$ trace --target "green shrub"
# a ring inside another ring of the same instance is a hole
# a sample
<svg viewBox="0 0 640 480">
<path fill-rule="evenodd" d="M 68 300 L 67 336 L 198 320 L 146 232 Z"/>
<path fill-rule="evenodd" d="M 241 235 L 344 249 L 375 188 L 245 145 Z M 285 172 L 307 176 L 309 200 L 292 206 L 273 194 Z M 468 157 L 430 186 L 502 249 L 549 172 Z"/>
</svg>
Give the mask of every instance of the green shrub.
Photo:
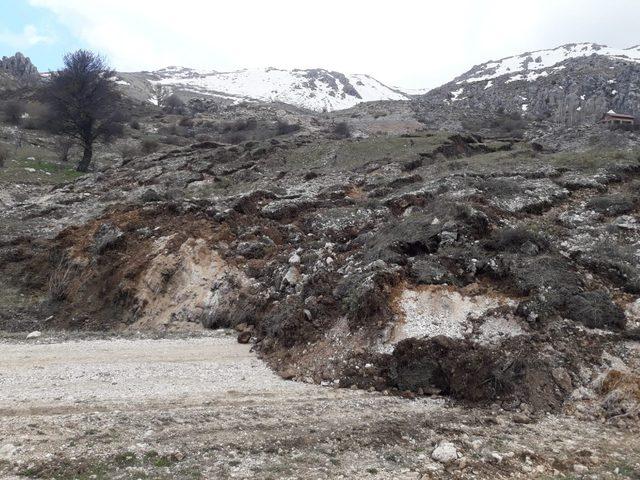
<svg viewBox="0 0 640 480">
<path fill-rule="evenodd" d="M 142 140 L 141 145 L 141 152 L 146 155 L 154 152 L 158 150 L 159 146 L 159 141 L 153 138 L 147 137 Z"/>
<path fill-rule="evenodd" d="M 301 129 L 301 125 L 299 123 L 293 124 L 287 122 L 281 119 L 277 120 L 276 130 L 278 135 L 283 135 L 293 133 L 298 131 Z"/>
<path fill-rule="evenodd" d="M 346 122 L 342 121 L 335 124 L 333 128 L 333 133 L 340 138 L 347 138 L 351 137 L 351 130 L 349 126 Z"/>
<path fill-rule="evenodd" d="M 3 106 L 3 110 L 4 116 L 6 121 L 12 124 L 17 125 L 22 124 L 23 116 L 26 112 L 26 107 L 24 103 L 16 100 L 11 100 L 6 102 Z"/>
<path fill-rule="evenodd" d="M 138 156 L 141 152 L 141 146 L 138 142 L 130 141 L 123 141 L 116 144 L 116 149 L 120 156 L 124 161 L 128 161 Z"/>
</svg>

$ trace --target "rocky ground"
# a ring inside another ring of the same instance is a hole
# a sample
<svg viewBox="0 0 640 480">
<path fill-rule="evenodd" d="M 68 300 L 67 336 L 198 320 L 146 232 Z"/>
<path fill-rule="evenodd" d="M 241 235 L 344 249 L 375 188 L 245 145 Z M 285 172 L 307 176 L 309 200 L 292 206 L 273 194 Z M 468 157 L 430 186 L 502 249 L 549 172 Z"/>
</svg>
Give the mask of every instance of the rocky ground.
<svg viewBox="0 0 640 480">
<path fill-rule="evenodd" d="M 566 414 L 536 414 L 506 411 L 494 404 L 483 408 L 465 408 L 439 396 L 411 400 L 375 392 L 334 388 L 284 381 L 272 373 L 245 345 L 239 345 L 229 331 L 183 335 L 165 335 L 158 339 L 139 334 L 116 337 L 88 333 L 71 335 L 51 333 L 26 341 L 20 335 L 7 336 L 1 341 L 0 390 L 0 477 L 9 478 L 103 479 L 174 478 L 364 478 L 368 479 L 489 478 L 637 478 L 640 474 L 640 448 L 637 423 L 619 426 L 608 422 L 583 421 Z"/>
<path fill-rule="evenodd" d="M 294 131 L 276 134 L 279 109 L 259 106 L 256 122 L 233 121 L 232 132 L 220 133 L 218 124 L 232 121 L 202 109 L 185 120 L 175 115 L 145 116 L 131 133 L 187 129 L 192 133 L 147 154 L 101 156 L 93 173 L 77 177 L 69 168 L 38 157 L 55 142 L 31 132 L 28 148 L 0 171 L 0 328 L 12 340 L 35 330 L 70 337 L 94 330 L 119 337 L 111 342 L 55 343 L 38 351 L 53 358 L 63 350 L 69 357 L 53 362 L 52 385 L 39 391 L 38 378 L 19 373 L 17 358 L 37 356 L 38 347 L 7 339 L 6 395 L 20 442 L 9 439 L 7 472 L 45 477 L 112 476 L 170 475 L 294 477 L 327 476 L 397 478 L 401 475 L 449 478 L 452 474 L 477 478 L 611 475 L 638 476 L 635 438 L 640 409 L 640 224 L 640 153 L 629 146 L 634 132 L 610 149 L 554 138 L 552 144 L 496 135 L 489 137 L 423 129 L 405 103 L 365 105 L 333 115 L 285 112 Z M 288 383 L 277 380 L 254 359 L 232 357 L 247 349 L 201 336 L 202 329 L 233 328 L 240 346 L 249 343 L 260 358 Z M 212 358 L 221 355 L 239 363 L 228 384 L 205 375 L 219 370 Z M 35 423 L 15 408 L 23 400 L 37 410 L 58 405 L 61 412 Z M 75 368 L 73 362 L 93 362 L 82 349 L 116 369 L 103 379 L 99 365 Z M 63 457 L 46 457 L 45 445 L 54 444 L 65 431 Z M 151 354 L 163 345 L 183 370 Z M 149 370 L 128 370 L 127 359 L 138 354 Z M 82 422 L 98 425 L 100 434 L 78 437 Z M 47 442 L 35 447 L 36 436 L 24 435 L 24 428 L 39 428 Z M 170 338 L 163 340 L 127 340 L 140 331 Z M 109 387 L 110 398 L 99 398 L 112 375 L 123 377 Z M 75 395 L 67 379 L 78 377 L 83 389 Z M 105 449 L 87 453 L 89 441 Z M 540 446 L 540 438 L 553 439 L 553 446 Z M 162 436 L 163 417 L 172 433 Z M 147 448 L 146 433 L 159 447 Z"/>
</svg>

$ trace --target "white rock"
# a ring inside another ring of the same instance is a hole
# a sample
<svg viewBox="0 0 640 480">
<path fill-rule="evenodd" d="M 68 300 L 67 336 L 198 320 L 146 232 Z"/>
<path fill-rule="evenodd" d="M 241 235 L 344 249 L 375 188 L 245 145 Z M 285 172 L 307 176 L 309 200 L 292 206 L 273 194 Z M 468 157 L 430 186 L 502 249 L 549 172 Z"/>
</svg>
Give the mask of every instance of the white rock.
<svg viewBox="0 0 640 480">
<path fill-rule="evenodd" d="M 442 441 L 433 451 L 431 455 L 432 459 L 438 462 L 443 463 L 450 463 L 454 461 L 458 458 L 458 453 L 456 448 L 454 444 L 450 442 Z"/>
<path fill-rule="evenodd" d="M 38 338 L 42 336 L 42 333 L 39 331 L 33 331 L 27 335 L 26 339 L 33 339 Z"/>
<path fill-rule="evenodd" d="M 284 278 L 284 281 L 288 283 L 290 285 L 296 285 L 300 280 L 300 273 L 298 269 L 297 269 L 295 265 L 292 265 L 287 272 Z"/>
<path fill-rule="evenodd" d="M 588 470 L 589 469 L 585 466 L 580 464 L 576 464 L 572 466 L 575 473 L 582 474 L 586 473 Z"/>
<path fill-rule="evenodd" d="M 3 460 L 7 460 L 11 457 L 17 452 L 17 448 L 15 445 L 11 444 L 6 444 L 0 447 L 0 459 Z"/>
<path fill-rule="evenodd" d="M 300 256 L 296 253 L 295 253 L 290 256 L 289 261 L 290 264 L 295 265 L 300 264 L 301 260 Z"/>
</svg>

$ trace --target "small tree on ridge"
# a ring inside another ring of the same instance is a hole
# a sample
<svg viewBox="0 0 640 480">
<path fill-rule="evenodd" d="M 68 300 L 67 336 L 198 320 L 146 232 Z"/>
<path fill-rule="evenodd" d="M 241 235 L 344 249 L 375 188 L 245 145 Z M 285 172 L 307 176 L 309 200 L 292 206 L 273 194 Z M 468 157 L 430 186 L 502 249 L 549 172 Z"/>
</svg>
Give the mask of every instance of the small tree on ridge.
<svg viewBox="0 0 640 480">
<path fill-rule="evenodd" d="M 53 73 L 45 90 L 45 99 L 51 109 L 51 128 L 55 131 L 76 140 L 83 150 L 83 156 L 77 167 L 78 171 L 87 172 L 92 160 L 94 143 L 98 140 L 108 141 L 122 131 L 123 116 L 120 112 L 118 106 L 121 97 L 113 80 L 115 73 L 101 56 L 86 50 L 79 50 L 64 56 L 64 69 Z"/>
</svg>

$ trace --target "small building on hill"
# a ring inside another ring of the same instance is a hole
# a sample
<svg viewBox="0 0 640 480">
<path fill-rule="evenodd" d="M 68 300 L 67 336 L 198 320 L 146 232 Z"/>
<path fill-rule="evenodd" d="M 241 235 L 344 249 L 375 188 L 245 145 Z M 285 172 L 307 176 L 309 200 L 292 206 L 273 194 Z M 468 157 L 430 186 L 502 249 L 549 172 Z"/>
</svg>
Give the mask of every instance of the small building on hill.
<svg viewBox="0 0 640 480">
<path fill-rule="evenodd" d="M 620 124 L 635 125 L 635 117 L 631 115 L 621 114 L 616 113 L 612 110 L 606 112 L 601 120 L 602 123 L 609 124 Z"/>
</svg>

